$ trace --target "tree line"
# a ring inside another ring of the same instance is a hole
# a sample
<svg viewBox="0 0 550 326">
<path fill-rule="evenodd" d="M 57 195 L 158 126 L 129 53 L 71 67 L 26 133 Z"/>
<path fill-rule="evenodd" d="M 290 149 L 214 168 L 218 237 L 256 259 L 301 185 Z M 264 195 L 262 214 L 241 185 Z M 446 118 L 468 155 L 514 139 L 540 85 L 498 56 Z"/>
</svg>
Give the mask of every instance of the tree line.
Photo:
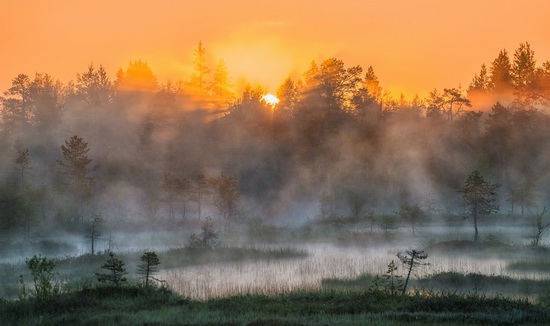
<svg viewBox="0 0 550 326">
<path fill-rule="evenodd" d="M 263 100 L 264 90 L 250 85 L 237 97 L 227 68 L 221 59 L 211 70 L 204 45 L 200 42 L 194 53 L 194 70 L 188 81 L 160 84 L 145 60 L 136 60 L 117 72 L 115 80 L 111 80 L 103 67 L 91 64 L 71 82 L 63 84 L 46 73 L 38 73 L 33 77 L 22 74 L 15 77 L 1 99 L 0 149 L 6 154 L 0 160 L 0 219 L 3 230 L 22 225 L 26 235 L 31 232 L 31 219 L 50 225 L 68 226 L 67 221 L 91 222 L 92 213 L 100 212 L 107 220 L 174 221 L 192 215 L 201 218 L 214 212 L 228 228 L 233 217 L 245 214 L 282 218 L 289 215 L 306 217 L 317 213 L 361 215 L 370 210 L 387 211 L 402 209 L 404 215 L 416 216 L 414 204 L 441 213 L 463 211 L 462 198 L 456 191 L 473 170 L 477 170 L 493 183 L 502 185 L 495 199 L 512 214 L 523 215 L 548 200 L 549 190 L 547 167 L 549 159 L 550 118 L 545 110 L 550 92 L 550 65 L 547 61 L 538 67 L 529 43 L 522 43 L 511 58 L 503 49 L 488 68 L 484 65 L 467 89 L 452 87 L 432 91 L 427 98 L 393 98 L 382 86 L 372 67 L 350 66 L 335 57 L 311 64 L 301 78 L 287 78 L 276 92 L 280 102 L 273 106 Z M 475 106 L 480 95 L 492 101 L 488 108 Z M 227 195 L 216 197 L 216 191 Z"/>
</svg>

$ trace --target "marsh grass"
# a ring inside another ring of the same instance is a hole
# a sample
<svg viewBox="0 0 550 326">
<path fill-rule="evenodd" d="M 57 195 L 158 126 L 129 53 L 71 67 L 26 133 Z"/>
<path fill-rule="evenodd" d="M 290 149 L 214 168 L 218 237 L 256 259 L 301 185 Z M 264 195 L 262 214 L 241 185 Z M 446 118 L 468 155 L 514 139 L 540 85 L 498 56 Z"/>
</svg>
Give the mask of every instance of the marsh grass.
<svg viewBox="0 0 550 326">
<path fill-rule="evenodd" d="M 464 274 L 455 272 L 443 272 L 412 280 L 409 293 L 414 294 L 441 292 L 446 293 L 460 293 L 465 295 L 471 293 L 493 297 L 505 296 L 511 298 L 520 298 L 534 300 L 542 296 L 550 295 L 550 279 L 544 279 L 538 280 L 522 278 L 523 279 L 517 279 L 505 276 L 498 276 L 486 275 L 475 273 Z M 375 279 L 375 275 L 365 274 L 353 279 L 349 279 L 331 278 L 322 280 L 322 289 L 334 289 L 354 291 L 365 291 L 365 289 L 372 289 Z"/>
<path fill-rule="evenodd" d="M 238 295 L 255 294 L 272 295 L 291 292 L 298 289 L 313 290 L 322 289 L 327 279 L 336 279 L 353 280 L 364 275 L 383 275 L 388 262 L 396 258 L 397 248 L 377 247 L 373 250 L 351 246 L 337 246 L 330 244 L 313 244 L 297 247 L 308 252 L 308 256 L 294 259 L 260 260 L 256 261 L 242 260 L 193 265 L 181 268 L 174 268 L 161 272 L 162 278 L 166 280 L 173 290 L 186 297 L 201 300 Z M 467 275 L 483 275 L 508 278 L 515 280 L 530 279 L 536 281 L 548 279 L 548 274 L 544 271 L 527 273 L 509 269 L 507 260 L 502 258 L 488 258 L 475 252 L 471 256 L 440 253 L 428 257 L 429 266 L 423 266 L 413 272 L 413 279 L 418 279 L 448 272 Z M 520 296 L 530 292 L 529 288 L 537 285 L 525 281 L 518 292 Z M 530 247 L 517 248 L 517 256 L 521 253 L 531 253 Z M 405 274 L 404 267 L 398 264 L 398 273 Z M 506 290 L 506 294 L 515 295 L 510 291 Z M 494 289 L 495 293 L 501 293 L 498 289 Z"/>
<path fill-rule="evenodd" d="M 277 246 L 268 248 L 256 247 L 229 247 L 213 249 L 179 248 L 171 249 L 165 252 L 160 252 L 159 256 L 161 263 L 160 267 L 166 272 L 174 268 L 187 268 L 193 266 L 208 266 L 212 264 L 222 264 L 241 261 L 251 262 L 256 261 L 265 261 L 302 258 L 308 256 L 305 250 Z M 100 271 L 100 267 L 108 258 L 108 252 L 102 252 L 95 255 L 87 254 L 76 256 L 67 256 L 54 258 L 55 264 L 55 279 L 65 287 L 71 289 L 80 289 L 86 285 L 92 285 L 96 283 L 95 273 Z M 30 285 L 30 274 L 23 261 L 18 263 L 8 264 L 0 264 L 0 276 L 2 280 L 0 284 L 0 297 L 15 298 L 21 293 L 20 276 L 23 275 L 27 285 Z M 137 277 L 137 267 L 141 253 L 129 251 L 117 254 L 125 263 L 131 277 Z"/>
</svg>

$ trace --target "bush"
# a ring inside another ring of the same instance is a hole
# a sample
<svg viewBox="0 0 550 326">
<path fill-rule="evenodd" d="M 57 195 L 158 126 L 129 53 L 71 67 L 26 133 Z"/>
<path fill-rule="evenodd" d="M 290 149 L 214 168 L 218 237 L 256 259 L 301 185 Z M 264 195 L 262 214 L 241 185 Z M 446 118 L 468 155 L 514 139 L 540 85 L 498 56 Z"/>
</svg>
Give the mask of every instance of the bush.
<svg viewBox="0 0 550 326">
<path fill-rule="evenodd" d="M 53 280 L 54 274 L 53 270 L 55 266 L 54 260 L 39 256 L 34 255 L 32 258 L 25 261 L 27 266 L 31 271 L 34 287 L 33 294 L 38 299 L 44 299 L 51 296 L 53 294 L 58 292 L 59 288 L 53 284 Z M 26 297 L 26 291 L 23 280 L 21 275 L 22 291 L 22 296 Z"/>
</svg>

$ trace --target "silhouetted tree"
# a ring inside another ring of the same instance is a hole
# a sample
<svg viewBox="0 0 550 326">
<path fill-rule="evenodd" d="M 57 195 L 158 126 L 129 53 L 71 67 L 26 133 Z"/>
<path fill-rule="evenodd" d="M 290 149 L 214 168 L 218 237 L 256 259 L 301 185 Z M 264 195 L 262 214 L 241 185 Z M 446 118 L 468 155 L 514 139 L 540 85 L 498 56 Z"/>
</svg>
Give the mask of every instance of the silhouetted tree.
<svg viewBox="0 0 550 326">
<path fill-rule="evenodd" d="M 138 274 L 140 274 L 145 281 L 145 287 L 149 286 L 149 279 L 156 279 L 152 276 L 158 271 L 158 265 L 161 263 L 156 253 L 153 250 L 152 252 L 146 251 L 140 258 L 141 264 L 138 265 Z"/>
<path fill-rule="evenodd" d="M 66 181 L 68 181 L 68 189 L 70 192 L 79 202 L 80 209 L 82 209 L 82 205 L 85 198 L 91 195 L 92 190 L 95 183 L 95 178 L 91 174 L 99 169 L 99 165 L 89 166 L 93 160 L 88 158 L 87 154 L 89 151 L 88 143 L 84 141 L 81 137 L 74 135 L 69 140 L 65 140 L 65 144 L 60 146 L 61 148 L 63 159 L 56 161 L 62 169 L 62 175 L 66 177 Z M 78 214 L 82 215 L 81 210 Z"/>
<path fill-rule="evenodd" d="M 397 256 L 401 261 L 408 269 L 406 280 L 404 285 L 402 288 L 402 295 L 406 294 L 406 289 L 409 281 L 412 270 L 417 266 L 424 265 L 428 265 L 428 263 L 422 263 L 421 260 L 427 259 L 428 255 L 424 251 L 416 250 L 406 250 L 406 254 L 398 253 Z"/>
<path fill-rule="evenodd" d="M 539 97 L 542 98 L 544 104 L 547 105 L 550 101 L 550 61 L 546 60 L 548 61 L 543 62 L 542 66 L 537 69 L 536 73 L 536 77 L 533 83 L 532 87 Z"/>
<path fill-rule="evenodd" d="M 305 91 L 309 94 L 315 94 L 320 97 L 322 107 L 329 112 L 350 109 L 350 102 L 361 83 L 361 77 L 362 69 L 359 65 L 346 69 L 343 61 L 335 58 L 331 58 L 323 61 L 319 67 L 313 62 L 310 70 L 305 73 L 306 79 L 306 86 Z"/>
<path fill-rule="evenodd" d="M 522 91 L 530 88 L 535 78 L 536 66 L 536 62 L 534 56 L 534 51 L 530 49 L 530 45 L 527 41 L 526 43 L 521 43 L 519 47 L 514 54 L 514 58 L 511 69 L 512 80 L 515 88 L 519 91 Z"/>
<path fill-rule="evenodd" d="M 471 107 L 471 101 L 463 96 L 461 89 L 453 88 L 451 89 L 445 88 L 443 94 L 443 104 L 445 105 L 444 110 L 447 115 L 448 120 L 451 121 L 458 115 L 463 111 L 463 106 Z"/>
<path fill-rule="evenodd" d="M 469 87 L 468 92 L 484 92 L 489 90 L 490 88 L 490 81 L 486 65 L 484 64 L 483 64 L 480 71 L 479 75 L 476 74 L 473 79 Z"/>
<path fill-rule="evenodd" d="M 81 74 L 77 74 L 77 80 L 75 85 L 77 97 L 81 99 L 86 104 L 99 107 L 108 103 L 111 101 L 112 93 L 112 83 L 107 75 L 107 72 L 101 64 L 97 70 L 92 63 L 90 64 L 87 71 Z"/>
<path fill-rule="evenodd" d="M 135 60 L 137 61 L 130 62 L 126 70 L 119 69 L 117 73 L 117 79 L 115 83 L 117 89 L 124 91 L 152 92 L 157 89 L 158 84 L 157 79 L 148 64 L 144 61 L 140 60 Z"/>
<path fill-rule="evenodd" d="M 491 89 L 495 91 L 500 93 L 508 91 L 512 89 L 513 85 L 512 80 L 511 65 L 509 57 L 507 51 L 504 49 L 499 52 L 499 54 L 497 57 L 492 63 L 490 69 L 491 74 L 490 79 L 490 85 Z"/>
<path fill-rule="evenodd" d="M 32 109 L 30 95 L 30 87 L 31 81 L 27 75 L 23 74 L 20 74 L 12 80 L 12 85 L 4 94 L 7 98 L 0 98 L 2 101 L 2 121 L 5 129 L 9 131 L 26 126 L 30 126 L 33 112 Z"/>
<path fill-rule="evenodd" d="M 475 232 L 474 241 L 478 242 L 478 218 L 481 216 L 490 214 L 498 211 L 499 206 L 496 202 L 496 190 L 501 186 L 497 184 L 492 184 L 484 180 L 479 171 L 474 170 L 468 177 L 464 185 L 456 190 L 461 193 L 469 216 L 473 218 Z"/>
<path fill-rule="evenodd" d="M 259 87 L 252 87 L 251 85 L 247 85 L 243 91 L 242 97 L 238 100 L 226 110 L 225 120 L 236 124 L 235 127 L 239 127 L 254 133 L 263 132 L 264 127 L 270 123 L 272 118 L 271 111 L 267 109 L 265 103 L 262 102 L 262 98 L 263 90 Z"/>
<path fill-rule="evenodd" d="M 104 222 L 104 220 L 101 216 L 97 214 L 93 214 L 91 223 L 90 228 L 84 236 L 86 238 L 90 240 L 91 246 L 91 254 L 94 255 L 95 253 L 95 245 L 100 238 L 101 236 L 101 228 Z"/>
<path fill-rule="evenodd" d="M 48 130 L 59 121 L 62 113 L 65 99 L 65 94 L 64 87 L 61 82 L 52 78 L 49 74 L 37 73 L 29 86 L 29 95 L 32 106 L 33 120 L 33 124 L 38 126 L 41 131 Z"/>
<path fill-rule="evenodd" d="M 396 273 L 398 269 L 393 259 L 387 266 L 386 272 L 384 276 L 385 280 L 385 289 L 386 293 L 390 295 L 395 296 L 401 291 L 403 290 L 403 283 L 401 279 L 401 276 Z"/>
<path fill-rule="evenodd" d="M 116 257 L 114 253 L 110 252 L 109 254 L 109 258 L 106 263 L 101 266 L 101 268 L 107 270 L 107 273 L 95 273 L 95 274 L 99 283 L 109 283 L 114 286 L 118 287 L 124 284 L 127 280 L 125 276 L 127 272 L 122 261 Z"/>
<path fill-rule="evenodd" d="M 289 76 L 277 90 L 276 95 L 280 101 L 277 105 L 277 112 L 280 114 L 290 114 L 295 108 L 298 103 L 301 99 L 301 94 L 303 86 L 300 81 L 295 81 Z"/>
</svg>

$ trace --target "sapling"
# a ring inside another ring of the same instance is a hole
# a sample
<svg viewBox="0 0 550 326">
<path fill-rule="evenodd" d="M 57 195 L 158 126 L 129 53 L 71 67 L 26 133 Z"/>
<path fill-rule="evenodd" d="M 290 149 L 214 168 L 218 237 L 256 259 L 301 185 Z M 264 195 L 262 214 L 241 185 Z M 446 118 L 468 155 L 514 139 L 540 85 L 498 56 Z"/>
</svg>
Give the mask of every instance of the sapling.
<svg viewBox="0 0 550 326">
<path fill-rule="evenodd" d="M 109 258 L 105 264 L 100 267 L 109 271 L 108 273 L 96 273 L 97 279 L 99 282 L 104 283 L 108 282 L 117 287 L 118 287 L 128 280 L 123 276 L 128 273 L 124 267 L 124 263 L 114 255 L 111 251 L 109 254 Z"/>
<path fill-rule="evenodd" d="M 397 268 L 396 264 L 395 263 L 393 259 L 389 264 L 388 264 L 386 273 L 384 276 L 387 282 L 385 288 L 386 292 L 393 296 L 398 294 L 399 290 L 403 288 L 403 283 L 401 279 L 401 276 L 396 274 Z"/>
<path fill-rule="evenodd" d="M 146 252 L 139 258 L 143 262 L 138 265 L 138 272 L 142 277 L 145 281 L 145 287 L 149 286 L 149 279 L 158 280 L 152 276 L 152 275 L 158 271 L 158 267 L 157 266 L 161 263 L 156 253 L 154 252 Z"/>
<path fill-rule="evenodd" d="M 402 295 L 404 295 L 410 278 L 411 273 L 414 267 L 422 265 L 429 265 L 429 263 L 420 262 L 429 256 L 423 251 L 419 250 L 406 250 L 406 254 L 398 253 L 397 256 L 401 261 L 408 269 L 408 271 L 405 283 L 402 289 Z"/>
</svg>

